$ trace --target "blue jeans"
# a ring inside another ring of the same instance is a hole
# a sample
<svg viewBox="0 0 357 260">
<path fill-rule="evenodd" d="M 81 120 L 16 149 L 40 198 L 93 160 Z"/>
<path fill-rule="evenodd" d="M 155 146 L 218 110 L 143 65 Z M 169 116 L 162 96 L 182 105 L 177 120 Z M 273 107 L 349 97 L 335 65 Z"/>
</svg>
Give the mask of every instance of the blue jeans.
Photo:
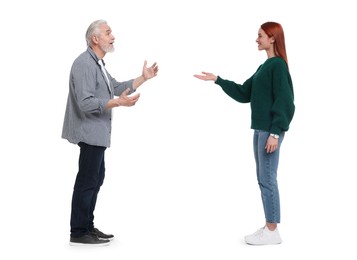
<svg viewBox="0 0 357 260">
<path fill-rule="evenodd" d="M 277 174 L 279 159 L 279 155 L 280 147 L 284 137 L 284 133 L 280 134 L 279 140 L 279 144 L 277 150 L 272 153 L 267 153 L 265 147 L 268 138 L 270 134 L 269 132 L 258 130 L 254 130 L 254 153 L 256 164 L 257 179 L 261 193 L 262 202 L 263 204 L 266 221 L 269 223 L 280 223 L 280 203 L 278 185 L 277 178 Z"/>
<path fill-rule="evenodd" d="M 78 144 L 80 146 L 79 169 L 76 179 L 73 192 L 72 201 L 71 222 L 70 220 L 71 230 L 71 237 L 80 237 L 90 232 L 94 227 L 94 211 L 97 199 L 97 195 L 104 180 L 105 174 L 105 170 L 104 153 L 107 147 L 93 146 L 82 142 Z"/>
</svg>

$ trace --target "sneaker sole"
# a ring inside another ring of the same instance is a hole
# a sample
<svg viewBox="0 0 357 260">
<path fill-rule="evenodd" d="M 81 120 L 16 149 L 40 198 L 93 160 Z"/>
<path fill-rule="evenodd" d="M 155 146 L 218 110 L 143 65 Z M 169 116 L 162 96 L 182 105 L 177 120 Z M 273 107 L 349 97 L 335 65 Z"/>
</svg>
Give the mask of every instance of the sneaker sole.
<svg viewBox="0 0 357 260">
<path fill-rule="evenodd" d="M 265 243 L 259 243 L 249 242 L 245 241 L 246 244 L 254 246 L 258 246 L 271 245 L 278 245 L 282 243 L 282 241 L 278 242 L 280 241 L 275 242 Z"/>
<path fill-rule="evenodd" d="M 107 246 L 111 244 L 111 241 L 104 243 L 89 244 L 91 243 L 85 243 L 69 242 L 70 247 L 71 246 L 75 246 L 88 247 L 94 247 Z"/>
</svg>

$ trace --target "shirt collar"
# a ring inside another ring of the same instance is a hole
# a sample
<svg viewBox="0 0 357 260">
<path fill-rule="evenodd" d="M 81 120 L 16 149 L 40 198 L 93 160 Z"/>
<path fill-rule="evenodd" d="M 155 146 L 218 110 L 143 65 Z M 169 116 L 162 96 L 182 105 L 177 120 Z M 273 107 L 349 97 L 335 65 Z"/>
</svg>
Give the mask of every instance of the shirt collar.
<svg viewBox="0 0 357 260">
<path fill-rule="evenodd" d="M 89 47 L 88 46 L 87 50 L 95 61 L 96 61 L 96 63 L 100 66 L 98 57 L 96 55 L 93 50 Z M 104 67 L 105 65 L 105 63 L 103 59 L 102 60 Z"/>
</svg>

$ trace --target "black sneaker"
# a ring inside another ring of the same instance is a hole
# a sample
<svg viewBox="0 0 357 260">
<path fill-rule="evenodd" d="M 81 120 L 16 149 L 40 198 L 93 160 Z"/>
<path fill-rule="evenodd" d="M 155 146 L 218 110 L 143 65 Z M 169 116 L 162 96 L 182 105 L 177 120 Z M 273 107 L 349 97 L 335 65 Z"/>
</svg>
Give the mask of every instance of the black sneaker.
<svg viewBox="0 0 357 260">
<path fill-rule="evenodd" d="M 110 240 L 110 241 L 114 239 L 114 235 L 110 234 L 106 234 L 100 231 L 99 229 L 95 228 L 89 232 L 91 232 L 91 234 L 96 235 L 99 239 Z"/>
<path fill-rule="evenodd" d="M 91 233 L 80 237 L 71 237 L 70 240 L 70 245 L 75 246 L 103 246 L 108 245 L 110 244 L 110 240 L 106 240 L 100 239 L 95 235 Z"/>
</svg>

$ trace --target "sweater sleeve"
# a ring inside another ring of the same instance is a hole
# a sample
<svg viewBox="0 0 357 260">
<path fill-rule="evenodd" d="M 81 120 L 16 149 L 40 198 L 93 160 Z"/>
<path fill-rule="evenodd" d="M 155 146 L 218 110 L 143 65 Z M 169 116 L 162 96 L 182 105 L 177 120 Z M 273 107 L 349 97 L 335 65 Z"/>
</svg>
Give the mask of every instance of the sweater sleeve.
<svg viewBox="0 0 357 260">
<path fill-rule="evenodd" d="M 235 82 L 223 79 L 222 78 L 218 76 L 216 81 L 214 82 L 219 85 L 226 94 L 235 100 L 241 103 L 246 103 L 250 102 L 251 96 L 252 80 L 253 76 L 244 82 L 243 85 L 235 83 Z"/>
<path fill-rule="evenodd" d="M 290 74 L 287 67 L 285 61 L 281 60 L 278 66 L 275 67 L 273 71 L 273 95 L 274 99 L 272 109 L 272 115 L 273 117 L 272 122 L 271 133 L 278 134 L 289 129 L 289 125 L 293 117 L 295 111 L 294 98 L 293 86 Z"/>
</svg>

